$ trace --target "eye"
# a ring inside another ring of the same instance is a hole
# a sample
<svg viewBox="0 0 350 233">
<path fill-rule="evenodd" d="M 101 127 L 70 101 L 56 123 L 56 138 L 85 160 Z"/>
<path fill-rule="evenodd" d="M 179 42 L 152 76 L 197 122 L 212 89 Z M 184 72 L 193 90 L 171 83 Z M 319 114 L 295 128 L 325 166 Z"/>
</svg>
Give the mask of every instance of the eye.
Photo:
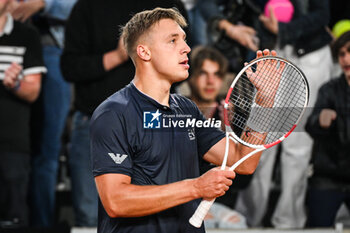
<svg viewBox="0 0 350 233">
<path fill-rule="evenodd" d="M 169 42 L 171 43 L 175 43 L 176 41 L 176 39 L 173 39 Z"/>
<path fill-rule="evenodd" d="M 206 75 L 206 72 L 202 70 L 199 72 L 199 75 Z"/>
</svg>

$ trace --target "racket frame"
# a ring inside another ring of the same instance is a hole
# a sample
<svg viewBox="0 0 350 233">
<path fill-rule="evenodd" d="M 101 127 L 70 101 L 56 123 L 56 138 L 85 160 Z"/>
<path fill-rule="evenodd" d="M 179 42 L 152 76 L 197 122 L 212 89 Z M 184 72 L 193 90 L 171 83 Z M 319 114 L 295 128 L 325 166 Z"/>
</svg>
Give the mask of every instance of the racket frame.
<svg viewBox="0 0 350 233">
<path fill-rule="evenodd" d="M 257 58 L 248 63 L 237 75 L 233 81 L 228 91 L 227 95 L 225 99 L 224 110 L 224 121 L 226 133 L 226 140 L 225 153 L 223 161 L 221 166 L 221 170 L 224 170 L 226 168 L 229 150 L 229 140 L 231 139 L 236 143 L 238 142 L 248 147 L 256 149 L 243 157 L 230 167 L 229 170 L 233 171 L 242 163 L 253 155 L 259 152 L 281 143 L 285 139 L 293 132 L 297 125 L 300 121 L 303 115 L 308 104 L 309 98 L 309 85 L 307 81 L 306 77 L 302 71 L 295 65 L 289 61 L 283 58 L 275 56 L 262 56 L 264 57 Z M 262 145 L 256 145 L 248 143 L 244 141 L 239 137 L 235 134 L 230 125 L 228 118 L 229 101 L 230 97 L 235 85 L 239 79 L 246 71 L 249 68 L 258 62 L 263 60 L 272 59 L 279 61 L 284 62 L 292 66 L 299 74 L 303 79 L 306 87 L 305 93 L 306 91 L 305 102 L 302 111 L 299 116 L 296 122 L 289 131 L 274 142 L 268 144 Z M 211 200 L 202 200 L 200 204 L 197 209 L 193 215 L 189 220 L 190 224 L 198 228 L 201 226 L 204 219 L 210 208 L 214 202 L 215 198 Z"/>
</svg>

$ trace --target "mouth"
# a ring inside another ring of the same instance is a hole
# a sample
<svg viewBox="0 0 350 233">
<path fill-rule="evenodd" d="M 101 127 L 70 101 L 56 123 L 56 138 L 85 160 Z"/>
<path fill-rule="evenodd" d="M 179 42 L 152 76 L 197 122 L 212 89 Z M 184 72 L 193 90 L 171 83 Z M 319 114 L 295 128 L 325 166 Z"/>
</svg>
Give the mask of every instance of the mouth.
<svg viewBox="0 0 350 233">
<path fill-rule="evenodd" d="M 215 92 L 215 89 L 213 88 L 207 88 L 203 90 L 206 92 L 204 93 L 210 94 Z"/>
<path fill-rule="evenodd" d="M 180 65 L 184 66 L 184 68 L 189 69 L 188 59 L 186 59 L 182 61 L 178 64 L 182 64 Z"/>
<path fill-rule="evenodd" d="M 347 65 L 343 66 L 343 69 L 346 71 L 350 71 L 350 65 Z"/>
</svg>

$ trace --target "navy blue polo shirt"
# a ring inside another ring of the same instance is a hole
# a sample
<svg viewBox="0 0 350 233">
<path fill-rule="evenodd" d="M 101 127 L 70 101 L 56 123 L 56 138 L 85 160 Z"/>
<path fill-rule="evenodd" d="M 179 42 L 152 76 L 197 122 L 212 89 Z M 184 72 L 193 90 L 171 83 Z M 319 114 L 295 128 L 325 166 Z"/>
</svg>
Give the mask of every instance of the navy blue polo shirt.
<svg viewBox="0 0 350 233">
<path fill-rule="evenodd" d="M 199 161 L 208 150 L 225 136 L 223 132 L 215 127 L 206 128 L 196 122 L 206 120 L 194 103 L 188 99 L 171 93 L 169 101 L 169 107 L 162 105 L 150 97 L 142 93 L 131 83 L 126 87 L 112 95 L 97 108 L 92 116 L 90 132 L 93 169 L 94 176 L 110 173 L 124 174 L 131 177 L 132 184 L 141 185 L 163 185 L 199 176 Z M 139 233 L 150 232 L 178 233 L 191 232 L 205 232 L 204 227 L 198 229 L 190 225 L 188 221 L 196 209 L 200 200 L 195 200 L 149 216 L 133 218 L 110 218 L 105 211 L 100 201 L 99 204 L 99 215 L 98 232 L 109 233 L 116 232 L 120 233 L 127 232 Z"/>
</svg>

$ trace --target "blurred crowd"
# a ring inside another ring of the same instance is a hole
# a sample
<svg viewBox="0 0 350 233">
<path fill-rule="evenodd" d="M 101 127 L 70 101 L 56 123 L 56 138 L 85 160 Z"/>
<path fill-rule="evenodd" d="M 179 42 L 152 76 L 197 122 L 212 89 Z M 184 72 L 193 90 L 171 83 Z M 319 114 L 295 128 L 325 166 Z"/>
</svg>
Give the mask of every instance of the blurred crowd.
<svg viewBox="0 0 350 233">
<path fill-rule="evenodd" d="M 89 126 L 91 116 L 96 107 L 109 96 L 130 83 L 134 75 L 134 67 L 126 52 L 120 37 L 120 29 L 136 12 L 157 7 L 176 7 L 187 19 L 189 26 L 186 30 L 188 43 L 192 49 L 190 56 L 190 76 L 187 81 L 173 85 L 172 91 L 193 99 L 206 118 L 222 119 L 222 101 L 230 84 L 245 62 L 254 59 L 256 50 L 268 48 L 276 50 L 278 55 L 289 60 L 301 69 L 309 80 L 310 94 L 309 109 L 293 134 L 279 146 L 271 148 L 264 152 L 256 172 L 251 176 L 238 175 L 227 194 L 217 200 L 205 220 L 206 227 L 223 228 L 272 227 L 286 229 L 299 229 L 307 227 L 330 227 L 334 225 L 341 206 L 350 207 L 350 175 L 348 171 L 350 163 L 350 135 L 350 1 L 308 0 L 134 0 L 121 2 L 113 0 L 0 0 L 0 7 L 0 228 L 34 227 L 53 227 L 59 223 L 57 195 L 59 175 L 62 170 L 61 157 L 67 159 L 71 201 L 74 214 L 73 226 L 94 227 L 97 223 L 98 198 L 90 163 Z M 203 162 L 200 169 L 204 172 L 213 165 Z M 272 195 L 276 189 L 279 195 Z"/>
</svg>

